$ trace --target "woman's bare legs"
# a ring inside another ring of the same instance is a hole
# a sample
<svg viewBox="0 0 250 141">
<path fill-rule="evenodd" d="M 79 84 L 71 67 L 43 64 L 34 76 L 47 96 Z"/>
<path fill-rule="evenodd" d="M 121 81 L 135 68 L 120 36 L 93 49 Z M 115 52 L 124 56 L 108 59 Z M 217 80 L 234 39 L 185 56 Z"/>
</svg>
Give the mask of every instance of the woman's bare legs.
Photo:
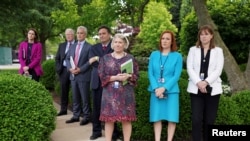
<svg viewBox="0 0 250 141">
<path fill-rule="evenodd" d="M 124 140 L 122 141 L 130 141 L 130 139 L 132 131 L 132 125 L 130 121 L 126 121 L 122 122 L 123 136 Z"/>
<path fill-rule="evenodd" d="M 154 129 L 155 141 L 160 141 L 161 137 L 162 126 L 162 122 L 160 121 L 156 122 L 154 124 Z"/>
<path fill-rule="evenodd" d="M 114 122 L 105 122 L 105 141 L 112 141 L 112 136 L 114 128 Z"/>
<path fill-rule="evenodd" d="M 168 136 L 167 141 L 172 141 L 174 136 L 176 127 L 176 123 L 172 122 L 168 122 L 168 126 L 167 131 L 168 129 L 167 133 L 168 131 Z"/>
</svg>

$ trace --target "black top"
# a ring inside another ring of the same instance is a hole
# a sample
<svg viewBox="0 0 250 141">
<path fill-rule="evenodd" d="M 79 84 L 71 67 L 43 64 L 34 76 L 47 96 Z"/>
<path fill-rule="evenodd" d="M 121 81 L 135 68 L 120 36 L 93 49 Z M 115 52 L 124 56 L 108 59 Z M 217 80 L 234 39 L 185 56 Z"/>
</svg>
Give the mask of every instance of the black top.
<svg viewBox="0 0 250 141">
<path fill-rule="evenodd" d="M 28 43 L 27 57 L 26 61 L 26 65 L 29 65 L 31 61 L 31 57 L 32 47 L 33 43 Z"/>
<path fill-rule="evenodd" d="M 210 57 L 210 48 L 208 51 L 205 57 L 204 54 L 204 50 L 205 49 L 201 48 L 201 58 L 200 73 L 200 78 L 203 74 L 204 75 L 202 79 L 201 77 L 201 80 L 205 80 L 207 78 L 208 74 L 208 70 Z M 198 94 L 202 93 L 200 92 L 202 91 L 198 90 Z"/>
</svg>

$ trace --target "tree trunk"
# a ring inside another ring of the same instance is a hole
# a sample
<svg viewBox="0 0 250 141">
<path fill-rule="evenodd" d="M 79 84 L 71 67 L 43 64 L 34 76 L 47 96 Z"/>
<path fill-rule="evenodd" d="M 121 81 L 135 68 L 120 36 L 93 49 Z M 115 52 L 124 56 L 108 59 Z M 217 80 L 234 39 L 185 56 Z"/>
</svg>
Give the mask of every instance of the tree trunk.
<svg viewBox="0 0 250 141">
<path fill-rule="evenodd" d="M 139 7 L 139 13 L 138 20 L 136 24 L 136 27 L 142 23 L 143 21 L 143 16 L 144 10 L 146 6 L 149 2 L 149 0 L 145 0 Z"/>
<path fill-rule="evenodd" d="M 247 64 L 245 72 L 245 77 L 247 81 L 247 86 L 250 87 L 250 48 L 249 51 L 249 55 Z"/>
<path fill-rule="evenodd" d="M 198 26 L 201 26 L 207 24 L 211 25 L 214 29 L 215 30 L 214 35 L 215 40 L 216 44 L 222 48 L 224 52 L 224 68 L 225 72 L 226 72 L 230 87 L 231 87 L 232 93 L 236 93 L 235 92 L 244 90 L 249 89 L 247 86 L 247 81 L 245 77 L 244 78 L 244 74 L 240 69 L 234 58 L 227 47 L 224 43 L 218 31 L 218 29 L 216 25 L 214 23 L 210 15 L 206 6 L 206 0 L 192 0 L 193 5 L 197 16 L 198 22 Z"/>
</svg>

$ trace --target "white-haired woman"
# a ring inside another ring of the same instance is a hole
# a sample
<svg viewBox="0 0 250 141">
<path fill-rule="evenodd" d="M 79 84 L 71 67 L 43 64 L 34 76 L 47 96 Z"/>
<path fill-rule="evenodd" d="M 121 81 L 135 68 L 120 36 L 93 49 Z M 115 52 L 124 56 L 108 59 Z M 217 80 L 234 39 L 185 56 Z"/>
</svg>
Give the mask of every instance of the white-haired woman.
<svg viewBox="0 0 250 141">
<path fill-rule="evenodd" d="M 139 75 L 139 68 L 137 62 L 133 56 L 125 51 L 129 47 L 129 42 L 125 36 L 121 34 L 116 34 L 111 42 L 111 48 L 115 51 L 100 58 L 100 60 L 98 69 L 98 73 L 100 77 L 103 89 L 102 97 L 101 108 L 100 120 L 105 122 L 105 135 L 106 141 L 111 141 L 115 122 L 121 122 L 122 126 L 124 141 L 129 141 L 131 136 L 132 130 L 132 126 L 131 122 L 136 120 L 136 116 L 135 107 L 136 105 L 135 101 L 134 88 L 136 86 Z M 132 67 L 125 72 L 121 70 L 121 65 L 130 60 L 132 60 Z"/>
</svg>

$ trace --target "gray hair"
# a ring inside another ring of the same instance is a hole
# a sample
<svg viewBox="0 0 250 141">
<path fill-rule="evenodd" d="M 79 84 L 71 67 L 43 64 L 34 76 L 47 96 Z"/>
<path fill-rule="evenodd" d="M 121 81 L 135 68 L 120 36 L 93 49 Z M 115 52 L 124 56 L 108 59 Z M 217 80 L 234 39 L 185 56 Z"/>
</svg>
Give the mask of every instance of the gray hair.
<svg viewBox="0 0 250 141">
<path fill-rule="evenodd" d="M 87 28 L 84 26 L 79 26 L 78 25 L 77 30 L 82 29 L 83 29 L 86 35 L 87 35 Z"/>
<path fill-rule="evenodd" d="M 122 34 L 118 33 L 114 35 L 111 45 L 111 48 L 114 49 L 113 40 L 117 38 L 118 38 L 122 39 L 125 43 L 125 49 L 128 49 L 129 45 L 129 42 L 126 36 Z"/>
<path fill-rule="evenodd" d="M 75 34 L 75 32 L 72 28 L 68 28 L 65 30 L 65 35 L 66 33 L 67 32 L 71 32 L 69 33 Z"/>
</svg>

